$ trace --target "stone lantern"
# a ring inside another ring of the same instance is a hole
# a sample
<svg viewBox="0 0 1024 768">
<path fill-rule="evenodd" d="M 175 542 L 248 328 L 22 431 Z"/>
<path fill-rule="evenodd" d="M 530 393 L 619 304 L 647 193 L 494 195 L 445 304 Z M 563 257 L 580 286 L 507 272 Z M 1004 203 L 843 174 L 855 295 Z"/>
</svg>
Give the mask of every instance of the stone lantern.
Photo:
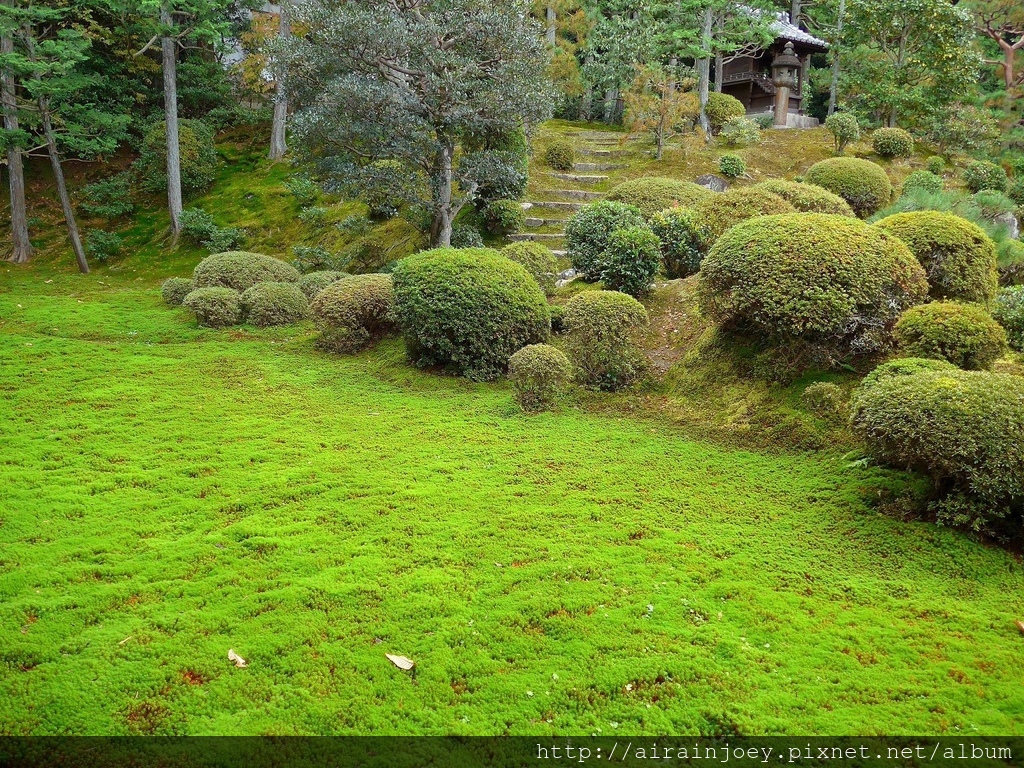
<svg viewBox="0 0 1024 768">
<path fill-rule="evenodd" d="M 792 42 L 787 42 L 782 53 L 774 58 L 771 65 L 772 71 L 772 81 L 776 89 L 774 127 L 784 127 L 788 126 L 788 119 L 790 92 L 798 87 L 801 67 L 801 61 L 795 54 Z"/>
</svg>

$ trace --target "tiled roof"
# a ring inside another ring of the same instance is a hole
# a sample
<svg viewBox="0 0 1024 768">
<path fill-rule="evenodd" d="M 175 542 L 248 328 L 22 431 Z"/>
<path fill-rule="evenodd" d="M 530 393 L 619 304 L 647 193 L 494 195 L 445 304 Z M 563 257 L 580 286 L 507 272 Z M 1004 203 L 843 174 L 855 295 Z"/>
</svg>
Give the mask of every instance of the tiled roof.
<svg viewBox="0 0 1024 768">
<path fill-rule="evenodd" d="M 772 25 L 772 30 L 778 39 L 788 40 L 806 45 L 819 47 L 823 49 L 827 49 L 828 45 L 826 41 L 817 38 L 813 36 L 791 23 L 789 14 L 785 12 L 778 12 L 777 19 Z"/>
</svg>

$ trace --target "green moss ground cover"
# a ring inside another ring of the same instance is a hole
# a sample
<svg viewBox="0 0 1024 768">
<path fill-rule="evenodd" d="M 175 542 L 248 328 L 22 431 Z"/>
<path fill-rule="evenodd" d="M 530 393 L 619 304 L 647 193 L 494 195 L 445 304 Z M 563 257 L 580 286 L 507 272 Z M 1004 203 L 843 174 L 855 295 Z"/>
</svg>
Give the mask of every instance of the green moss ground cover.
<svg viewBox="0 0 1024 768">
<path fill-rule="evenodd" d="M 849 466 L 838 454 L 757 453 L 696 441 L 660 420 L 593 414 L 569 404 L 556 413 L 526 418 L 513 406 L 507 385 L 475 385 L 407 367 L 399 341 L 352 359 L 315 352 L 309 328 L 205 331 L 160 302 L 155 274 L 127 269 L 80 278 L 40 266 L 0 272 L 0 733 L 559 733 L 1018 733 L 1024 728 L 1024 640 L 1013 623 L 1024 616 L 1024 569 L 1013 555 L 936 526 L 893 520 L 872 506 L 904 480 L 897 474 Z M 383 654 L 404 654 L 418 662 L 414 674 L 395 669 Z M 226 659 L 229 647 L 249 661 L 237 670 Z"/>
</svg>

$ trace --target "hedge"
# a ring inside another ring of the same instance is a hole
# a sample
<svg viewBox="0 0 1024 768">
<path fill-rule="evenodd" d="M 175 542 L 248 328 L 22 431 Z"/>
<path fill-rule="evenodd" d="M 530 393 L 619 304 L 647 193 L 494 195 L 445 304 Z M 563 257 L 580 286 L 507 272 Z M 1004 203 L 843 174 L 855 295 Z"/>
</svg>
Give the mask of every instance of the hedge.
<svg viewBox="0 0 1024 768">
<path fill-rule="evenodd" d="M 512 383 L 516 401 L 524 411 L 531 412 L 541 411 L 552 406 L 556 400 L 565 390 L 572 376 L 572 367 L 570 361 L 561 350 L 546 344 L 538 344 L 525 347 L 514 354 L 509 361 L 509 377 Z"/>
<path fill-rule="evenodd" d="M 607 390 L 615 390 L 629 385 L 645 374 L 647 365 L 641 346 L 642 337 L 650 325 L 646 309 L 635 299 L 625 294 L 612 291 L 586 291 L 575 296 L 567 303 L 563 320 L 567 336 L 566 343 L 581 383 Z"/>
</svg>

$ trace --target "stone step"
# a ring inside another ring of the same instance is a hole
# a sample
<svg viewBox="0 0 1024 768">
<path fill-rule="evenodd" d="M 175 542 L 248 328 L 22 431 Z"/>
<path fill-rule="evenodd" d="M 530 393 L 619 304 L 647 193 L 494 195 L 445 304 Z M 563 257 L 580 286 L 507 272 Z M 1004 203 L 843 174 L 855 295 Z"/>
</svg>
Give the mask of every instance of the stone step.
<svg viewBox="0 0 1024 768">
<path fill-rule="evenodd" d="M 529 204 L 531 208 L 527 210 L 538 209 L 557 210 L 561 211 L 574 212 L 579 210 L 584 207 L 583 203 L 556 201 L 536 201 Z"/>
<path fill-rule="evenodd" d="M 550 219 L 535 217 L 527 217 L 525 220 L 525 227 L 530 228 L 539 228 L 547 226 L 564 226 L 567 220 L 563 219 Z"/>
<path fill-rule="evenodd" d="M 578 190 L 549 190 L 550 194 L 566 197 L 573 199 L 590 201 L 600 199 L 604 197 L 603 193 Z"/>
<path fill-rule="evenodd" d="M 578 134 L 579 138 L 588 141 L 600 141 L 604 140 L 617 142 L 627 137 L 627 134 L 608 131 L 585 131 Z"/>
<path fill-rule="evenodd" d="M 564 233 L 518 233 L 520 234 L 510 235 L 508 239 L 513 242 L 534 241 L 532 242 L 564 240 Z"/>
<path fill-rule="evenodd" d="M 565 250 L 558 250 L 556 249 L 551 252 L 557 257 L 561 258 L 567 256 L 567 251 Z"/>
<path fill-rule="evenodd" d="M 590 157 L 620 157 L 628 154 L 628 150 L 592 149 L 585 149 L 578 149 L 577 154 Z"/>
<path fill-rule="evenodd" d="M 626 167 L 622 164 L 604 163 L 576 163 L 574 166 L 574 170 L 578 172 L 593 172 L 617 170 Z"/>
<path fill-rule="evenodd" d="M 598 184 L 608 180 L 610 176 L 604 175 L 586 175 L 559 173 L 552 172 L 546 175 L 560 180 L 583 184 Z"/>
</svg>

